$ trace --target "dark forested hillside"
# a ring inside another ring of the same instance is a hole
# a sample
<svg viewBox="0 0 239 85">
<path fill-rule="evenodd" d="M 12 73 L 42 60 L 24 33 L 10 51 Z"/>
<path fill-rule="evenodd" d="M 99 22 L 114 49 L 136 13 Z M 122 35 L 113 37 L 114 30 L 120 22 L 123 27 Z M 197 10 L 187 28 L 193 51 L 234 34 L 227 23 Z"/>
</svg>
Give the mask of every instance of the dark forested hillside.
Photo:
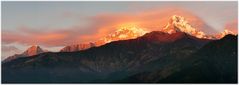
<svg viewBox="0 0 239 85">
<path fill-rule="evenodd" d="M 181 32 L 169 34 L 156 31 L 144 35 L 144 36 L 134 39 L 118 41 L 112 42 L 102 46 L 76 52 L 61 52 L 51 53 L 53 52 L 42 53 L 34 56 L 18 58 L 8 62 L 2 63 L 2 82 L 5 83 L 120 83 L 131 83 L 129 82 L 137 83 L 142 82 L 153 83 L 157 82 L 162 83 L 171 83 L 176 82 L 180 83 L 189 82 L 203 82 L 207 83 L 226 82 L 235 83 L 237 78 L 237 36 L 229 35 L 222 39 L 213 41 L 205 39 L 200 39 Z"/>
</svg>

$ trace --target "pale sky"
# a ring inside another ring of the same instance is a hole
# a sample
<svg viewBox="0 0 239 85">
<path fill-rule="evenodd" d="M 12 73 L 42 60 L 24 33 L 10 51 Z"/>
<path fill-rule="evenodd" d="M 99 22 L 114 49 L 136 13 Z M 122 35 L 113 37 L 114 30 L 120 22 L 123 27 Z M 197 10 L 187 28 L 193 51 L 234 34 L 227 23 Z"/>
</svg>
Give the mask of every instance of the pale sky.
<svg viewBox="0 0 239 85">
<path fill-rule="evenodd" d="M 57 51 L 61 48 L 68 44 L 72 44 L 71 42 L 76 39 L 78 39 L 77 43 L 78 42 L 90 40 L 95 40 L 93 39 L 86 39 L 78 36 L 83 36 L 95 34 L 102 28 L 96 26 L 102 26 L 103 21 L 108 18 L 109 15 L 115 17 L 111 19 L 122 19 L 119 17 L 130 15 L 146 16 L 144 12 L 149 12 L 148 10 L 155 12 L 167 9 L 168 8 L 177 8 L 185 10 L 196 16 L 206 23 L 210 28 L 219 32 L 223 30 L 225 26 L 237 23 L 237 1 L 203 1 L 187 2 L 171 1 L 169 2 L 163 1 L 145 2 L 147 1 L 139 2 L 102 2 L 98 1 L 92 2 L 82 2 L 78 1 L 72 2 L 28 2 L 2 2 L 2 60 L 8 56 L 23 52 L 27 48 L 31 45 L 38 44 L 42 47 L 52 51 Z M 64 41 L 66 43 L 53 44 L 55 43 L 62 42 Z M 45 39 L 43 40 L 36 40 L 34 39 Z M 103 17 L 102 15 L 108 15 Z M 159 14 L 163 12 L 159 12 Z M 77 38 L 74 37 L 77 36 Z"/>
</svg>

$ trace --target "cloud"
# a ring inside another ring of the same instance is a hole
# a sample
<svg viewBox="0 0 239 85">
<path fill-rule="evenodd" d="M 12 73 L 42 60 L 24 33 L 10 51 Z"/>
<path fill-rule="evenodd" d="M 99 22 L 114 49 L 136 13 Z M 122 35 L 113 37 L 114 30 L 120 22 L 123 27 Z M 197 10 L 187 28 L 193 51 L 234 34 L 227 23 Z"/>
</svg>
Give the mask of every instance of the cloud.
<svg viewBox="0 0 239 85">
<path fill-rule="evenodd" d="M 144 11 L 146 10 L 139 12 L 129 12 L 125 13 L 121 12 L 117 13 L 109 13 L 99 14 L 91 17 L 85 18 L 86 20 L 90 22 L 88 26 L 82 27 L 78 26 L 74 26 L 66 28 L 60 28 L 57 30 L 49 30 L 52 28 L 30 28 L 26 26 L 24 27 L 19 27 L 18 30 L 12 31 L 6 31 L 2 32 L 2 40 L 4 44 L 18 43 L 20 44 L 29 45 L 33 45 L 35 44 L 44 46 L 49 47 L 63 46 L 85 42 L 95 41 L 102 37 L 107 35 L 112 32 L 116 30 L 118 26 L 122 24 L 133 23 L 138 25 L 148 31 L 159 30 L 168 23 L 169 19 L 172 15 L 178 15 L 183 16 L 195 27 L 201 30 L 206 30 L 206 31 L 210 30 L 210 27 L 203 22 L 200 18 L 188 11 L 181 8 L 172 7 L 170 8 L 159 9 L 155 9 Z"/>
<path fill-rule="evenodd" d="M 22 52 L 21 50 L 14 46 L 10 46 L 2 45 L 2 49 L 1 47 L 2 52 L 1 56 L 3 56 L 0 58 L 4 59 L 8 57 L 9 56 L 13 55 L 14 54 L 18 54 Z"/>
<path fill-rule="evenodd" d="M 238 23 L 237 19 L 235 19 L 229 22 L 225 25 L 225 29 L 231 30 L 233 32 L 237 34 L 238 32 Z"/>
<path fill-rule="evenodd" d="M 19 44 L 30 45 L 41 45 L 49 47 L 59 46 L 66 45 L 70 43 L 74 43 L 76 41 L 80 41 L 78 40 L 77 40 L 80 35 L 85 33 L 78 32 L 80 33 L 78 34 L 75 32 L 79 31 L 81 30 L 76 30 L 77 28 L 71 29 L 73 30 L 68 30 L 64 31 L 64 30 L 51 31 L 47 32 L 45 31 L 41 31 L 37 32 L 31 31 L 33 29 L 27 28 L 23 28 L 26 30 L 15 31 L 11 31 L 3 32 L 2 35 L 2 40 L 4 44 L 19 43 Z M 81 32 L 85 32 L 87 31 L 83 31 Z"/>
<path fill-rule="evenodd" d="M 4 46 L 3 44 L 2 49 L 2 51 L 5 52 L 13 51 L 18 53 L 19 51 L 20 53 L 20 50 L 14 46 Z"/>
</svg>

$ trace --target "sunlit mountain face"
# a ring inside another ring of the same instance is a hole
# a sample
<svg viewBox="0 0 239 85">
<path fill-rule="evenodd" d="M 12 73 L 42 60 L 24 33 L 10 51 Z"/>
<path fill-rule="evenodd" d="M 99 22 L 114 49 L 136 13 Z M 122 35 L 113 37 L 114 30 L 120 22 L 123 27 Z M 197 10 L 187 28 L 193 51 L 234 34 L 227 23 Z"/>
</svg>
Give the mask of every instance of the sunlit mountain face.
<svg viewBox="0 0 239 85">
<path fill-rule="evenodd" d="M 108 42 L 108 43 L 112 41 L 124 40 L 136 38 L 141 36 L 145 34 L 146 33 L 148 32 L 144 30 L 136 25 L 132 24 L 130 24 L 126 25 L 128 24 L 120 26 L 118 28 L 114 33 L 110 34 L 107 36 L 101 39 L 102 40 L 104 40 L 104 42 Z"/>
<path fill-rule="evenodd" d="M 187 19 L 182 16 L 177 15 L 173 15 L 172 17 L 168 19 L 168 23 L 162 28 L 158 28 L 158 30 L 153 30 L 155 31 L 159 31 L 171 34 L 174 33 L 179 32 L 183 32 L 196 37 L 198 38 L 211 39 L 219 39 L 223 37 L 228 34 L 230 34 L 237 35 L 231 31 L 227 29 L 226 29 L 222 32 L 214 35 L 210 34 L 208 34 L 196 28 L 190 24 L 191 23 L 187 21 Z M 123 24 L 118 26 L 115 32 L 111 33 L 106 36 L 102 38 L 98 41 L 96 42 L 108 43 L 114 41 L 122 40 L 133 39 L 141 36 L 145 34 L 146 33 L 151 32 L 136 24 Z M 146 28 L 149 29 L 151 28 Z M 99 46 L 98 44 L 97 46 Z"/>
<path fill-rule="evenodd" d="M 225 29 L 224 31 L 218 34 L 214 35 L 217 39 L 220 39 L 229 34 L 236 35 L 237 35 L 237 34 L 229 30 Z"/>
<path fill-rule="evenodd" d="M 149 31 L 146 31 L 140 27 L 135 24 L 124 24 L 119 26 L 118 26 L 116 31 L 115 32 L 110 34 L 105 37 L 102 38 L 98 41 L 95 43 L 100 42 L 109 43 L 113 41 L 123 40 L 132 39 L 139 37 L 143 35 Z"/>
<path fill-rule="evenodd" d="M 168 23 L 162 30 L 162 31 L 170 34 L 178 32 L 184 32 L 191 35 L 196 37 L 199 38 L 206 38 L 205 35 L 207 34 L 203 33 L 205 32 L 199 31 L 195 28 L 190 25 L 188 21 L 186 21 L 184 17 L 175 15 L 173 16 L 172 16 Z"/>
<path fill-rule="evenodd" d="M 95 42 L 86 43 L 82 44 L 79 44 L 67 46 L 62 49 L 61 48 L 61 52 L 71 52 L 75 51 L 84 50 L 92 47 L 104 45 L 104 44 L 109 43 L 114 41 L 123 40 L 133 39 L 141 36 L 148 32 L 149 31 L 147 31 L 140 27 L 135 24 L 123 24 L 118 26 L 116 31 L 112 33 L 111 33 Z"/>
<path fill-rule="evenodd" d="M 140 25 L 128 23 L 129 24 L 125 23 L 127 24 L 123 24 L 116 27 L 116 31 L 107 35 L 108 36 L 103 37 L 98 40 L 94 42 L 84 43 L 72 45 L 67 46 L 62 49 L 61 48 L 61 52 L 71 52 L 83 50 L 88 49 L 92 47 L 95 47 L 103 45 L 107 43 L 114 42 L 112 41 L 124 40 L 133 39 L 142 36 L 150 31 L 147 30 L 140 27 Z M 226 29 L 222 32 L 214 35 L 210 34 L 206 34 L 205 32 L 199 30 L 191 25 L 190 22 L 186 21 L 188 20 L 182 16 L 177 15 L 173 15 L 172 17 L 168 19 L 168 22 L 163 28 L 159 29 L 161 28 L 157 29 L 162 32 L 164 32 L 170 34 L 178 32 L 183 32 L 192 36 L 194 36 L 198 38 L 207 39 L 219 39 L 224 37 L 225 35 L 230 34 L 237 35 L 234 33 Z"/>
<path fill-rule="evenodd" d="M 223 32 L 213 35 L 206 34 L 205 32 L 199 30 L 191 25 L 190 24 L 184 17 L 176 15 L 172 16 L 168 23 L 161 31 L 165 32 L 170 34 L 178 32 L 184 32 L 190 35 L 194 36 L 198 38 L 213 39 L 219 39 L 223 37 L 228 34 L 232 34 L 235 35 L 235 33 L 233 33 L 233 32 L 226 29 Z"/>
</svg>

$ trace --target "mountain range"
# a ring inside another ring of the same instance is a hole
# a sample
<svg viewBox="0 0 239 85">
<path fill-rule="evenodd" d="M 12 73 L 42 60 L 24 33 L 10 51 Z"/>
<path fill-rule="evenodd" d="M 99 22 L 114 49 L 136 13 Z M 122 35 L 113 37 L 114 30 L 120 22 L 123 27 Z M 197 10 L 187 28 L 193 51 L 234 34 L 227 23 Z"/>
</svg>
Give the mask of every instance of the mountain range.
<svg viewBox="0 0 239 85">
<path fill-rule="evenodd" d="M 83 43 L 74 45 L 67 46 L 60 50 L 62 52 L 71 52 L 83 50 L 93 47 L 100 46 L 113 41 L 123 40 L 132 39 L 139 37 L 149 32 L 137 26 L 133 25 L 128 25 L 130 26 L 123 26 L 118 29 L 113 33 L 106 36 L 94 42 L 87 43 Z M 226 35 L 229 34 L 237 35 L 231 31 L 227 30 L 227 29 L 222 32 L 218 34 L 213 35 L 209 35 L 199 30 L 198 30 L 189 23 L 184 17 L 176 15 L 173 15 L 169 20 L 167 24 L 164 28 L 160 30 L 162 32 L 169 33 L 169 34 L 177 32 L 184 32 L 190 35 L 194 36 L 198 38 L 213 39 L 220 39 Z"/>
<path fill-rule="evenodd" d="M 109 43 L 113 41 L 123 40 L 132 39 L 139 37 L 145 34 L 146 33 L 148 32 L 144 30 L 139 27 L 138 27 L 134 25 L 129 25 L 127 26 L 122 26 L 113 33 L 109 34 L 106 36 L 94 42 L 87 43 L 81 44 L 79 44 L 67 46 L 60 50 L 62 52 L 71 52 L 83 50 L 93 47 L 104 45 L 104 44 Z"/>
<path fill-rule="evenodd" d="M 59 52 L 44 52 L 39 46 L 31 47 L 29 51 L 24 52 L 22 57 L 15 58 L 2 63 L 2 83 L 237 83 L 237 35 L 233 34 L 224 34 L 231 32 L 227 31 L 223 32 L 223 36 L 216 37 L 207 35 L 201 31 L 195 29 L 180 16 L 173 16 L 163 30 L 157 31 L 147 32 L 142 29 L 137 29 L 136 27 L 124 28 L 120 29 L 114 33 L 93 43 L 75 45 L 66 47 Z"/>
<path fill-rule="evenodd" d="M 12 56 L 10 56 L 1 62 L 7 62 L 15 59 L 21 57 L 26 57 L 36 55 L 41 53 L 48 52 L 47 50 L 43 50 L 40 46 L 34 45 L 30 47 L 27 49 L 27 50 L 20 54 L 16 54 Z"/>
</svg>

